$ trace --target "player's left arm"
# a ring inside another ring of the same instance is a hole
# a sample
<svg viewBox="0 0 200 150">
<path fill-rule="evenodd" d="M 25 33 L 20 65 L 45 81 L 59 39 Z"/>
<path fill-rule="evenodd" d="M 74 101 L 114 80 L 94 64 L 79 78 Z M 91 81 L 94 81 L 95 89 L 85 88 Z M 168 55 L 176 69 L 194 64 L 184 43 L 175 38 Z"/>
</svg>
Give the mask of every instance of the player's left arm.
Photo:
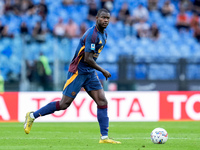
<svg viewBox="0 0 200 150">
<path fill-rule="evenodd" d="M 84 57 L 84 61 L 92 67 L 97 70 L 101 72 L 102 72 L 102 73 L 106 78 L 107 81 L 107 78 L 111 77 L 111 76 L 110 72 L 109 72 L 98 65 L 93 58 L 93 52 L 85 52 Z"/>
</svg>

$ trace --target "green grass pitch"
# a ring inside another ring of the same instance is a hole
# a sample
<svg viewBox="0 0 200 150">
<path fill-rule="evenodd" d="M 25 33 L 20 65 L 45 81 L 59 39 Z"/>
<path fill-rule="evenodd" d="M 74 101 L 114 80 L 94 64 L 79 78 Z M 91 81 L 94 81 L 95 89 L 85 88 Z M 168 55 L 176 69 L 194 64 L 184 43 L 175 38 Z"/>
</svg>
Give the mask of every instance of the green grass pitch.
<svg viewBox="0 0 200 150">
<path fill-rule="evenodd" d="M 100 135 L 99 132 L 99 127 L 97 122 L 75 123 L 39 123 L 35 122 L 29 135 L 25 135 L 23 128 L 23 123 L 0 123 L 0 149 L 3 150 L 113 150 L 178 150 L 200 150 L 200 121 L 192 121 L 190 122 L 110 122 L 109 136 L 114 139 L 122 142 L 122 144 L 100 144 L 98 143 Z M 168 141 L 164 144 L 153 144 L 150 139 L 150 134 L 152 130 L 157 127 L 162 127 L 167 130 L 169 136 Z"/>
</svg>

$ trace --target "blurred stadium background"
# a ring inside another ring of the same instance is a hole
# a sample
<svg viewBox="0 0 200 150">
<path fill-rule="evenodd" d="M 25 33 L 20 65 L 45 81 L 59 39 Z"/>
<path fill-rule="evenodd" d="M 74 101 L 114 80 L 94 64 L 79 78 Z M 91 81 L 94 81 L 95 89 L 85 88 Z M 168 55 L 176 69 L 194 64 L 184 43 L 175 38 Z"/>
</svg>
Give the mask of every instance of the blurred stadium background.
<svg viewBox="0 0 200 150">
<path fill-rule="evenodd" d="M 108 37 L 107 44 L 98 59 L 98 63 L 110 71 L 112 76 L 107 83 L 102 74 L 98 73 L 100 79 L 101 79 L 105 89 L 110 91 L 121 90 L 152 91 L 150 90 L 163 91 L 165 90 L 170 91 L 184 90 L 198 91 L 200 88 L 200 24 L 199 18 L 200 12 L 200 0 L 99 0 L 0 0 L 0 70 L 5 82 L 5 91 L 61 91 L 65 82 L 69 63 L 72 58 L 77 45 L 82 34 L 91 26 L 95 24 L 95 18 L 97 10 L 103 7 L 107 8 L 111 13 L 111 18 L 109 26 L 107 27 Z M 44 71 L 49 72 L 44 77 Z M 45 70 L 41 69 L 43 64 Z M 48 67 L 49 62 L 50 68 Z"/>
</svg>

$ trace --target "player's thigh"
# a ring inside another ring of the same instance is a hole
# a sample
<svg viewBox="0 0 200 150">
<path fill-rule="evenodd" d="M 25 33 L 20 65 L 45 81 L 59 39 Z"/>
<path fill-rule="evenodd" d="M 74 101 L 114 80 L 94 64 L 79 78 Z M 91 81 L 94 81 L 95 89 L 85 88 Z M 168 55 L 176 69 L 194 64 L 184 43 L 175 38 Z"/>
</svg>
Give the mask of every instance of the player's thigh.
<svg viewBox="0 0 200 150">
<path fill-rule="evenodd" d="M 90 96 L 96 103 L 98 106 L 103 106 L 107 105 L 107 100 L 105 96 L 104 90 L 102 89 L 97 90 L 87 91 L 87 92 Z"/>
<path fill-rule="evenodd" d="M 78 93 L 81 89 L 81 88 L 83 85 L 83 84 L 87 78 L 87 76 L 83 75 L 76 74 L 69 72 L 68 75 L 68 77 L 63 89 L 63 95 L 73 98 L 75 98 Z"/>
<path fill-rule="evenodd" d="M 96 73 L 94 72 L 89 74 L 88 73 L 87 79 L 84 83 L 83 85 L 84 89 L 88 92 L 90 91 L 94 91 L 102 89 L 102 86 Z"/>
<path fill-rule="evenodd" d="M 93 99 L 97 104 L 98 106 L 102 106 L 107 105 L 107 102 L 104 91 L 97 75 L 96 72 L 92 72 L 94 73 L 89 74 L 87 80 L 85 82 L 83 88 L 84 86 L 84 88 L 87 92 Z"/>
</svg>

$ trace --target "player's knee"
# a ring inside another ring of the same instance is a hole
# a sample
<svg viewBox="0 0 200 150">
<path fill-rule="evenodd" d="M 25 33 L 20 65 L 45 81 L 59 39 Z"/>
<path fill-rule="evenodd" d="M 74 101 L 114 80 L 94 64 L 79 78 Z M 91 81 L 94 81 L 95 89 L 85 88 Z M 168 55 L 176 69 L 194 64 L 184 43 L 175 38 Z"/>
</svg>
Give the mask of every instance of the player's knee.
<svg viewBox="0 0 200 150">
<path fill-rule="evenodd" d="M 60 104 L 60 109 L 63 110 L 67 109 L 71 104 L 71 102 L 65 102 Z"/>
<path fill-rule="evenodd" d="M 67 96 L 63 95 L 63 96 L 59 104 L 60 104 L 60 110 L 64 110 L 68 108 L 71 104 L 74 99 L 75 98 L 71 98 Z"/>
<path fill-rule="evenodd" d="M 108 105 L 108 103 L 106 99 L 104 98 L 100 98 L 98 102 L 98 106 L 103 106 Z"/>
</svg>

